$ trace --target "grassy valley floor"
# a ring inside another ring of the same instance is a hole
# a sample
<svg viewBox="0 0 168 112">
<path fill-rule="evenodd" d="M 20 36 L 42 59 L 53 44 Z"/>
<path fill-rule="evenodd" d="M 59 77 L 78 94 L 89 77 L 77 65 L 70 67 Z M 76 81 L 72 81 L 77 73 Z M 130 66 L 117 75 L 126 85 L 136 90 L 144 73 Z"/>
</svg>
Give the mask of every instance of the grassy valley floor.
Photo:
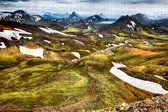
<svg viewBox="0 0 168 112">
<path fill-rule="evenodd" d="M 40 26 L 31 26 L 23 27 L 27 25 L 18 26 L 17 27 L 22 28 L 31 32 L 32 39 L 9 40 L 1 39 L 5 44 L 7 48 L 0 49 L 0 111 L 34 111 L 38 112 L 45 111 L 51 112 L 57 111 L 64 112 L 83 111 L 91 111 L 109 108 L 113 110 L 123 104 L 141 101 L 154 96 L 159 96 L 159 94 L 154 93 L 140 89 L 118 78 L 110 72 L 111 68 L 114 67 L 113 62 L 123 64 L 127 67 L 116 68 L 128 74 L 131 77 L 159 84 L 163 89 L 168 90 L 168 49 L 167 35 L 164 35 L 164 38 L 158 37 L 156 32 L 152 35 L 156 38 L 148 39 L 149 34 L 145 33 L 135 35 L 138 37 L 131 37 L 127 34 L 115 31 L 111 28 L 110 32 L 106 31 L 100 31 L 98 35 L 97 32 L 93 30 L 85 31 L 70 27 L 62 32 L 69 33 L 71 34 L 53 33 L 48 33 L 43 31 L 38 28 Z M 40 49 L 42 56 L 33 56 Z M 21 52 L 20 48 L 28 49 L 31 52 Z M 11 28 L 10 25 L 4 25 L 2 29 Z M 116 35 L 112 36 L 112 33 L 116 33 Z M 59 32 L 54 30 L 50 31 Z M 140 38 L 137 36 L 143 36 Z"/>
</svg>

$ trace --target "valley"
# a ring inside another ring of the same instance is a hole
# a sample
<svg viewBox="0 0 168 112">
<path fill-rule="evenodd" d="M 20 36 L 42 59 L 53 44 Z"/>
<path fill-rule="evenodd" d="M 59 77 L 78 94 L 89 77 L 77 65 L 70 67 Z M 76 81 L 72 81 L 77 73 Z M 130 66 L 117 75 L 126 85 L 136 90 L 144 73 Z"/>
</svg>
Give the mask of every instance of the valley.
<svg viewBox="0 0 168 112">
<path fill-rule="evenodd" d="M 66 18 L 55 20 L 46 20 L 43 18 L 39 19 L 39 15 L 34 21 L 32 16 L 22 11 L 17 11 L 12 13 L 12 17 L 16 17 L 16 13 L 22 14 L 21 22 L 10 17 L 10 14 L 6 14 L 7 16 L 0 19 L 0 101 L 0 111 L 22 111 L 24 112 L 35 111 L 39 112 L 44 111 L 48 112 L 57 111 L 63 112 L 84 111 L 90 111 L 94 110 L 101 111 L 101 109 L 110 109 L 110 111 L 117 111 L 117 108 L 123 105 L 123 103 L 131 103 L 144 100 L 148 98 L 157 97 L 167 97 L 168 91 L 168 34 L 167 25 L 161 22 L 155 25 L 153 21 L 150 25 L 143 24 L 142 20 L 138 20 L 136 15 L 130 16 L 123 16 L 121 17 L 113 23 L 109 20 L 101 15 L 95 15 L 82 20 L 78 14 L 74 12 Z M 102 23 L 105 21 L 111 24 Z"/>
</svg>

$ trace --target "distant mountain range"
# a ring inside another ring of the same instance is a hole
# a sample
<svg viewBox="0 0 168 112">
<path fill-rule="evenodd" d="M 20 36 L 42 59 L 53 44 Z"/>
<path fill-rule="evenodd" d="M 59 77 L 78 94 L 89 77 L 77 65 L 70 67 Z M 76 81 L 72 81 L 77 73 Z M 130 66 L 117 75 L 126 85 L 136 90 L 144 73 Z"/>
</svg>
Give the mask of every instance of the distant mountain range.
<svg viewBox="0 0 168 112">
<path fill-rule="evenodd" d="M 136 18 L 132 17 L 131 17 L 127 15 L 128 16 L 123 16 L 118 19 L 113 25 L 121 27 L 121 28 L 128 27 L 132 28 L 132 29 L 136 27 L 134 26 L 138 26 L 136 25 L 141 26 L 141 24 Z"/>
<path fill-rule="evenodd" d="M 154 20 L 155 19 L 150 19 L 150 18 L 143 14 L 140 13 L 138 14 L 130 16 L 134 18 L 142 24 L 145 25 L 153 25 L 160 26 L 165 25 L 163 26 L 168 25 L 168 18 L 164 18 L 158 19 L 158 18 Z"/>
<path fill-rule="evenodd" d="M 3 21 L 1 20 L 6 21 L 14 21 L 20 23 L 24 23 L 29 24 L 42 20 L 42 17 L 38 15 L 32 15 L 32 16 L 28 14 L 24 11 L 22 10 L 17 10 L 19 11 L 11 12 L 1 12 L 0 15 L 0 20 Z"/>
<path fill-rule="evenodd" d="M 94 22 L 108 21 L 110 19 L 105 18 L 101 15 L 93 15 L 93 16 L 86 18 L 85 21 L 89 23 Z"/>
<path fill-rule="evenodd" d="M 26 12 L 22 10 L 17 10 L 19 11 L 11 12 L 1 12 L 0 15 L 0 20 L 3 21 L 14 21 L 20 23 L 31 24 L 35 24 L 41 22 L 48 21 L 60 23 L 64 25 L 70 25 L 74 23 L 75 22 L 95 23 L 105 21 L 109 21 L 102 13 L 98 15 L 94 15 L 89 17 L 85 17 L 85 18 L 81 16 L 75 12 L 62 14 L 56 14 L 46 13 L 42 16 L 38 15 L 30 15 L 26 13 Z M 119 23 L 119 21 L 123 20 L 124 23 L 124 24 L 128 24 L 125 22 L 127 19 L 131 19 L 130 22 L 133 18 L 134 21 L 136 21 L 142 25 L 149 26 L 168 26 L 168 18 L 163 18 L 155 20 L 149 18 L 145 15 L 140 13 L 135 15 L 129 16 L 123 16 L 117 20 L 117 23 L 120 24 L 120 26 L 124 26 L 123 25 L 122 23 Z M 116 23 L 114 24 L 115 26 L 116 24 Z M 124 20 L 122 19 L 126 19 Z"/>
<path fill-rule="evenodd" d="M 107 20 L 103 14 L 98 15 L 94 15 L 90 17 L 85 18 L 81 16 L 75 12 L 70 13 L 60 14 L 56 14 L 46 13 L 42 16 L 38 15 L 30 15 L 26 13 L 26 12 L 22 10 L 17 10 L 19 11 L 11 12 L 1 12 L 0 15 L 0 20 L 7 21 L 14 21 L 20 23 L 24 23 L 28 24 L 44 20 L 47 21 L 58 21 L 63 20 L 76 22 L 77 21 L 83 21 L 81 20 L 88 22 L 98 22 L 105 21 Z"/>
<path fill-rule="evenodd" d="M 73 13 L 68 16 L 70 17 L 64 18 L 71 21 L 77 21 L 82 20 L 82 17 L 78 14 L 75 12 L 71 12 Z"/>
</svg>

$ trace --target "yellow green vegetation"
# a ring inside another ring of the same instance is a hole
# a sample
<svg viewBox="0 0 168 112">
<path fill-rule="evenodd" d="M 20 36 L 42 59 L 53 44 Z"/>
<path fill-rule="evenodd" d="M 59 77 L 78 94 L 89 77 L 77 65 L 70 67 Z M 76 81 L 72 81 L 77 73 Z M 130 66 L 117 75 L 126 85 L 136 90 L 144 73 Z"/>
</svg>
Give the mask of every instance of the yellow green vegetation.
<svg viewBox="0 0 168 112">
<path fill-rule="evenodd" d="M 66 109 L 73 110 L 82 108 L 89 109 L 94 109 L 105 108 L 109 106 L 114 107 L 122 103 L 123 101 L 128 102 L 134 101 L 147 98 L 152 95 L 151 94 L 135 88 L 123 82 L 110 73 L 109 71 L 112 66 L 112 59 L 110 56 L 103 53 L 98 52 L 82 58 L 72 63 L 67 63 L 63 61 L 49 60 L 43 60 L 34 58 L 23 61 L 19 64 L 17 64 L 13 67 L 8 68 L 1 70 L 0 75 L 0 83 L 1 87 L 0 92 L 0 105 L 6 105 L 6 104 L 19 107 L 30 108 L 42 106 L 54 106 L 57 110 L 61 109 L 62 110 Z"/>
<path fill-rule="evenodd" d="M 116 36 L 115 41 L 120 42 L 121 42 L 126 38 L 124 37 L 117 37 Z"/>
<path fill-rule="evenodd" d="M 150 80 L 148 81 L 156 82 L 160 84 L 166 89 L 168 89 L 168 82 L 165 80 L 168 79 L 167 75 L 168 73 L 168 61 L 167 54 L 168 56 L 167 49 L 164 47 L 167 47 L 167 42 L 163 41 L 150 41 L 149 44 L 151 45 L 144 45 L 144 43 L 140 41 L 138 42 L 131 47 L 133 48 L 126 48 L 122 47 L 113 49 L 114 51 L 115 52 L 116 52 L 113 58 L 115 61 L 122 62 L 128 66 L 126 69 L 122 69 L 130 75 L 137 78 L 145 80 Z M 160 76 L 164 78 L 166 79 L 164 80 L 155 76 Z"/>
<path fill-rule="evenodd" d="M 18 59 L 14 56 L 12 56 L 6 55 L 8 56 L 2 55 L 4 56 L 0 56 L 0 69 L 3 68 L 10 67 L 14 66 L 19 63 Z"/>
<path fill-rule="evenodd" d="M 68 27 L 67 29 L 63 30 L 63 32 L 68 33 L 76 33 L 80 32 L 80 29 L 73 27 Z"/>
</svg>

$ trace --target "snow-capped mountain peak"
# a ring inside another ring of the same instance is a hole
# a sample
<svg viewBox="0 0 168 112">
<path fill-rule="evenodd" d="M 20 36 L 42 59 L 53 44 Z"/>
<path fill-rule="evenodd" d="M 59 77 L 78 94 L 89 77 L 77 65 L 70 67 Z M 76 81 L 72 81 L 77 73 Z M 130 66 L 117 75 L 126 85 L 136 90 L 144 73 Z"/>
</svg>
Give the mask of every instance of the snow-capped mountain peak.
<svg viewBox="0 0 168 112">
<path fill-rule="evenodd" d="M 89 17 L 85 20 L 89 23 L 92 22 L 100 22 L 106 20 L 99 15 L 94 15 Z"/>
<path fill-rule="evenodd" d="M 72 14 L 69 15 L 68 19 L 71 20 L 81 20 L 81 19 L 80 15 L 73 11 Z"/>
<path fill-rule="evenodd" d="M 42 17 L 38 15 L 33 15 L 32 17 L 34 21 L 38 21 L 42 20 Z"/>
<path fill-rule="evenodd" d="M 11 13 L 5 12 L 1 12 L 0 15 L 0 20 L 2 20 L 7 17 L 11 16 Z"/>
<path fill-rule="evenodd" d="M 22 16 L 28 15 L 25 11 L 21 10 L 18 10 L 16 11 L 11 14 L 20 15 L 24 15 Z"/>
<path fill-rule="evenodd" d="M 105 19 L 106 18 L 104 14 L 102 13 L 99 14 L 100 17 Z"/>
<path fill-rule="evenodd" d="M 70 13 L 65 13 L 64 16 L 65 20 L 66 19 L 70 16 Z"/>
<path fill-rule="evenodd" d="M 20 23 L 32 24 L 30 23 L 36 22 L 42 19 L 42 17 L 38 15 L 36 15 L 32 16 L 26 13 L 26 12 L 22 10 L 18 10 L 14 12 L 1 12 L 0 15 L 0 20 L 7 21 L 12 21 Z"/>
</svg>

